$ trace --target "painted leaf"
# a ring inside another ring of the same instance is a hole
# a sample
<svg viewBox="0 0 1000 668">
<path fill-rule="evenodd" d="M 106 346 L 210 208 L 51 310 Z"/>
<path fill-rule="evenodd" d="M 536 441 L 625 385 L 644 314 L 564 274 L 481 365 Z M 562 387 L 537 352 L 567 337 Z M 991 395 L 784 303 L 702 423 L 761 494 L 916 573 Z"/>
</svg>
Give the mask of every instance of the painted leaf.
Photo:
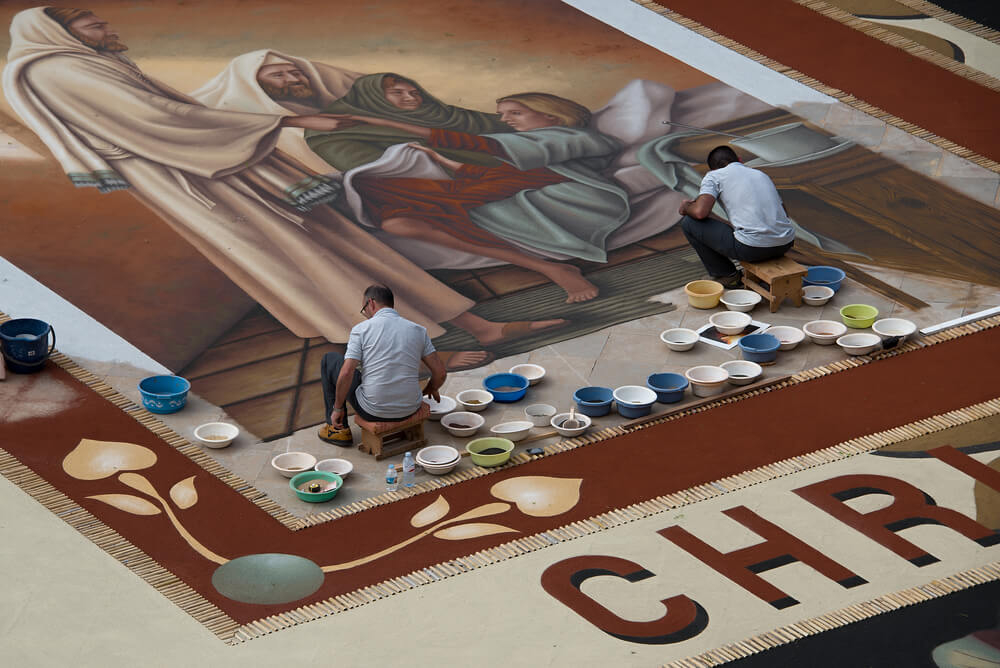
<svg viewBox="0 0 1000 668">
<path fill-rule="evenodd" d="M 443 496 L 439 496 L 435 501 L 414 515 L 411 519 L 411 525 L 414 527 L 420 527 L 428 525 L 446 516 L 450 510 L 450 505 Z"/>
<path fill-rule="evenodd" d="M 143 475 L 134 473 L 123 473 L 118 476 L 119 481 L 136 490 L 147 494 L 155 498 L 159 497 L 152 485 Z"/>
<path fill-rule="evenodd" d="M 519 476 L 502 481 L 492 486 L 491 493 L 494 497 L 515 503 L 520 511 L 527 515 L 537 517 L 549 517 L 567 512 L 579 502 L 582 479 L 541 476 Z"/>
<path fill-rule="evenodd" d="M 140 470 L 154 465 L 157 460 L 156 454 L 149 448 L 132 443 L 100 441 L 88 439 L 81 439 L 77 446 L 63 459 L 63 469 L 71 477 L 82 480 L 94 480 L 106 478 L 120 471 Z"/>
<path fill-rule="evenodd" d="M 192 506 L 198 501 L 198 497 L 194 483 L 195 475 L 175 483 L 170 490 L 169 494 L 172 501 L 181 509 L 186 509 Z"/>
<path fill-rule="evenodd" d="M 475 508 L 457 517 L 454 521 L 461 521 L 478 518 L 501 513 L 510 509 L 510 504 L 504 503 L 490 503 Z"/>
<path fill-rule="evenodd" d="M 433 534 L 436 537 L 448 540 L 461 540 L 503 533 L 517 533 L 518 531 L 514 529 L 500 525 L 487 523 L 469 523 L 450 527 L 438 531 Z"/>
<path fill-rule="evenodd" d="M 105 494 L 86 497 L 100 501 L 118 509 L 132 514 L 141 515 L 156 515 L 160 513 L 160 509 L 148 501 L 140 497 L 126 494 Z"/>
</svg>

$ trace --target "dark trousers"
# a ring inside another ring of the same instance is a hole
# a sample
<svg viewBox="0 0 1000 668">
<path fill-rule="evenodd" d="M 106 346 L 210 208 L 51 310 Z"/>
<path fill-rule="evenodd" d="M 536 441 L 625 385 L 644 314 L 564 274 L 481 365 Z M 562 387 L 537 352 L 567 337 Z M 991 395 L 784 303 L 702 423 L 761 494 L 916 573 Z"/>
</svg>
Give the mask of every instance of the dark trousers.
<svg viewBox="0 0 1000 668">
<path fill-rule="evenodd" d="M 681 221 L 681 226 L 687 240 L 697 253 L 710 276 L 717 278 L 727 277 L 735 273 L 736 269 L 732 259 L 750 262 L 762 262 L 783 256 L 792 247 L 793 242 L 773 247 L 757 247 L 744 244 L 735 238 L 733 228 L 720 220 L 709 218 L 698 220 L 685 215 Z"/>
<path fill-rule="evenodd" d="M 321 360 L 321 383 L 323 391 L 326 411 L 325 422 L 330 425 L 330 416 L 333 411 L 336 394 L 336 383 L 343 366 L 345 359 L 341 353 L 335 352 L 327 352 Z M 406 420 L 409 416 L 398 418 L 385 418 L 372 415 L 359 406 L 356 396 L 356 392 L 361 383 L 361 376 L 360 371 L 356 369 L 350 387 L 347 399 L 359 417 L 370 422 L 389 422 Z"/>
</svg>

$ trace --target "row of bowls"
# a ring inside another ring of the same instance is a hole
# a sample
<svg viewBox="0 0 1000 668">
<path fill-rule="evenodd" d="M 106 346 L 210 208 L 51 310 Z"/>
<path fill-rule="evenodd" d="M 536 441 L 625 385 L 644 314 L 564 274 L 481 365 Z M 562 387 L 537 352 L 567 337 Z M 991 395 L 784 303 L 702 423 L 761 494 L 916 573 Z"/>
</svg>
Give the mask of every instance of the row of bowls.
<svg viewBox="0 0 1000 668">
<path fill-rule="evenodd" d="M 749 312 L 762 300 L 761 295 L 751 290 L 733 290 L 724 293 L 724 287 L 720 282 L 709 280 L 697 280 L 686 284 L 684 290 L 692 307 L 703 309 L 715 308 L 721 302 L 731 311 Z M 803 279 L 803 299 L 808 305 L 820 306 L 826 303 L 840 288 L 846 274 L 840 268 L 825 266 L 811 266 Z"/>
<path fill-rule="evenodd" d="M 591 422 L 583 416 L 579 416 L 580 425 L 575 428 L 566 428 L 563 424 L 570 418 L 570 413 L 557 413 L 555 407 L 545 404 L 533 404 L 525 408 L 526 419 L 522 420 L 500 423 L 489 429 L 497 437 L 504 437 L 516 442 L 526 437 L 532 427 L 541 427 L 550 426 L 560 435 L 564 437 L 578 436 L 591 426 Z M 454 436 L 464 438 L 475 435 L 485 424 L 485 419 L 477 413 L 459 411 L 447 414 L 441 418 L 441 426 Z"/>
</svg>

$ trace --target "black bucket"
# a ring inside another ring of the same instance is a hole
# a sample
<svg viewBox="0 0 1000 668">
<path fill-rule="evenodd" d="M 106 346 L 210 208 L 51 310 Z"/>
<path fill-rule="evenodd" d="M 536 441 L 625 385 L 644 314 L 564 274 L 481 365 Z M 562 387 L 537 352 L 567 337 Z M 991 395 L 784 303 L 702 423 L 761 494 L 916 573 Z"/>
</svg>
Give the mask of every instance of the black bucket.
<svg viewBox="0 0 1000 668">
<path fill-rule="evenodd" d="M 30 318 L 19 318 L 0 323 L 0 350 L 8 368 L 15 373 L 31 373 L 39 371 L 44 365 L 55 346 L 55 333 L 51 325 L 41 320 Z M 53 338 L 49 344 L 49 333 Z"/>
</svg>

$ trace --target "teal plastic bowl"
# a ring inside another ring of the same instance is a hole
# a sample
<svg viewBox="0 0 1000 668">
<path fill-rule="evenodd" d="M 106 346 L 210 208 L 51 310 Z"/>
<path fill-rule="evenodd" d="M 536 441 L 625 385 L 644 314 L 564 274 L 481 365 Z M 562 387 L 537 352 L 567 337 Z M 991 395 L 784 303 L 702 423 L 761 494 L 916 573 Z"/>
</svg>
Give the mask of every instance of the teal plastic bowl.
<svg viewBox="0 0 1000 668">
<path fill-rule="evenodd" d="M 326 471 L 308 471 L 296 475 L 290 479 L 289 485 L 299 499 L 307 502 L 316 503 L 328 501 L 335 497 L 340 488 L 343 486 L 343 479 L 338 475 L 334 473 Z M 316 493 L 303 490 L 298 487 L 304 483 L 309 482 L 314 480 L 322 482 L 333 482 L 337 485 L 331 490 Z"/>
<path fill-rule="evenodd" d="M 879 314 L 878 309 L 873 306 L 862 304 L 852 304 L 844 306 L 839 312 L 845 325 L 852 328 L 867 328 L 872 326 Z"/>
</svg>

